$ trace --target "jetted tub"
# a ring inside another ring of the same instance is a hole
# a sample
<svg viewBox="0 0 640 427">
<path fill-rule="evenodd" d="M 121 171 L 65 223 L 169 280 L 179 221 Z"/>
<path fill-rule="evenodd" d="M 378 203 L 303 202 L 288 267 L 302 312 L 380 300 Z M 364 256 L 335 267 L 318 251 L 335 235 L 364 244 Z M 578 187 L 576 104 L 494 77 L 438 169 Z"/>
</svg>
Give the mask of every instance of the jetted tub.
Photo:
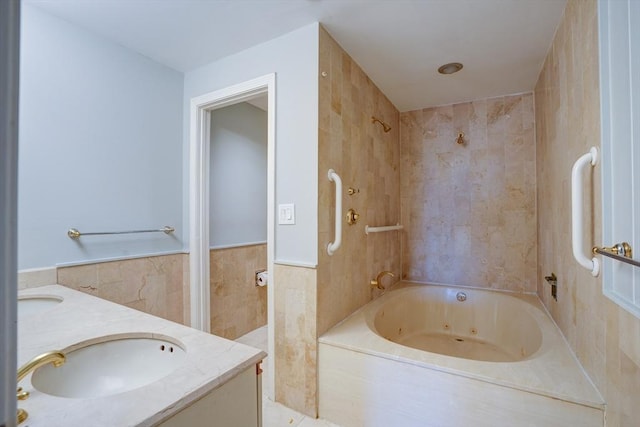
<svg viewBox="0 0 640 427">
<path fill-rule="evenodd" d="M 405 283 L 363 307 L 319 338 L 319 416 L 344 426 L 559 426 L 604 426 L 604 402 L 578 362 L 558 329 L 546 312 L 537 296 L 476 289 Z"/>
</svg>

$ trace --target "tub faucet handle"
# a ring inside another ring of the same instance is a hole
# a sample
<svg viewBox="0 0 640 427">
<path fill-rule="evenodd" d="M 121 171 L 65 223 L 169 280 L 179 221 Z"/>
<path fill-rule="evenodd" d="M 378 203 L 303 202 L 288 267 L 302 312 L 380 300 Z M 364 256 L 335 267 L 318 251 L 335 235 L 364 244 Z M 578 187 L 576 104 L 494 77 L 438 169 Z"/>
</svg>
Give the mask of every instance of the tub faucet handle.
<svg viewBox="0 0 640 427">
<path fill-rule="evenodd" d="M 371 288 L 376 288 L 382 290 L 386 289 L 385 288 L 381 283 L 382 279 L 385 275 L 388 275 L 392 277 L 395 277 L 394 273 L 390 271 L 382 271 L 377 275 L 376 279 L 370 281 Z"/>
</svg>

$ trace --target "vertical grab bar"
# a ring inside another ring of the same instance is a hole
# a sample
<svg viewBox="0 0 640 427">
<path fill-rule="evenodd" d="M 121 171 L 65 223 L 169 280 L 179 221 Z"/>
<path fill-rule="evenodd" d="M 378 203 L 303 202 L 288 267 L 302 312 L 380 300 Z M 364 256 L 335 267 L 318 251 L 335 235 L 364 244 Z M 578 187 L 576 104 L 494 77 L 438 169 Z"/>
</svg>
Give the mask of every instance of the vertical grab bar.
<svg viewBox="0 0 640 427">
<path fill-rule="evenodd" d="M 328 169 L 328 180 L 335 182 L 336 186 L 335 218 L 335 232 L 334 241 L 328 244 L 327 249 L 327 253 L 331 256 L 337 251 L 341 244 L 342 226 L 342 181 L 338 174 L 332 169 Z"/>
<path fill-rule="evenodd" d="M 585 166 L 589 164 L 593 167 L 597 164 L 598 158 L 598 152 L 596 148 L 592 147 L 589 152 L 581 156 L 573 165 L 571 178 L 572 212 L 572 247 L 574 257 L 579 264 L 585 268 L 591 271 L 592 276 L 596 277 L 599 273 L 599 262 L 597 258 L 589 259 L 583 252 L 584 247 L 583 224 L 583 193 L 584 189 L 582 172 Z"/>
</svg>

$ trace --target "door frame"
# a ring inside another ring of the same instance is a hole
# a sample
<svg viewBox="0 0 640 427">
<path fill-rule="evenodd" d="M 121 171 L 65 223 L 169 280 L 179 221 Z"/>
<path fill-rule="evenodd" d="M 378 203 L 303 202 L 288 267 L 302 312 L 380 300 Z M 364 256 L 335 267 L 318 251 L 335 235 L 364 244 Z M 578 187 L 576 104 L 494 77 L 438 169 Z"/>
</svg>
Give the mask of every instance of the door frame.
<svg viewBox="0 0 640 427">
<path fill-rule="evenodd" d="M 0 1 L 0 57 L 3 61 L 0 71 L 0 165 L 0 320 L 0 347 L 3 354 L 0 358 L 0 425 L 16 425 L 16 377 L 17 355 L 16 347 L 17 335 L 17 239 L 18 201 L 18 118 L 19 88 L 20 24 L 21 2 L 16 0 Z"/>
<path fill-rule="evenodd" d="M 276 74 L 272 73 L 254 79 L 192 98 L 190 104 L 190 160 L 189 183 L 189 232 L 190 310 L 191 327 L 210 333 L 210 306 L 209 215 L 210 137 L 211 111 L 242 102 L 266 93 L 268 98 L 267 125 L 267 266 L 270 276 L 267 291 L 268 353 L 272 356 L 275 343 L 274 322 L 274 278 L 275 228 L 275 184 L 276 116 Z M 267 395 L 272 399 L 274 395 L 275 362 L 274 357 L 268 357 L 269 378 L 267 382 Z"/>
</svg>

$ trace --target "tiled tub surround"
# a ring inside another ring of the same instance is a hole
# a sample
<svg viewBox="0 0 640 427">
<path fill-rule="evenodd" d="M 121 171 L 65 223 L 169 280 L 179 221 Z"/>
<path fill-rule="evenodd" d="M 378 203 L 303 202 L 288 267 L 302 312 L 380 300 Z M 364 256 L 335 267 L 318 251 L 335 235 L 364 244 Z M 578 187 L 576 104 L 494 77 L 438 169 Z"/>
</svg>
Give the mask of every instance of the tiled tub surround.
<svg viewBox="0 0 640 427">
<path fill-rule="evenodd" d="M 400 221 L 400 155 L 398 141 L 399 132 L 398 111 L 358 65 L 322 27 L 320 37 L 320 68 L 319 85 L 319 204 L 318 218 L 319 228 L 318 269 L 318 334 L 322 334 L 341 320 L 379 294 L 371 290 L 369 283 L 380 271 L 391 270 L 397 277 L 388 281 L 398 280 L 400 273 L 400 237 L 397 231 L 365 235 L 364 226 L 394 225 Z M 327 180 L 327 170 L 332 167 L 341 177 L 343 182 L 343 211 L 352 208 L 361 216 L 355 225 L 343 224 L 342 246 L 332 257 L 327 254 L 326 245 L 334 239 L 335 209 L 335 184 Z M 374 115 L 392 126 L 390 132 L 385 133 L 381 125 L 370 120 Z M 346 191 L 350 186 L 360 191 L 350 196 Z"/>
<path fill-rule="evenodd" d="M 324 29 L 320 27 L 319 44 L 320 54 L 318 76 L 319 93 L 318 188 L 318 269 L 280 265 L 274 266 L 278 286 L 275 290 L 275 328 L 276 400 L 311 417 L 317 417 L 317 336 L 381 293 L 371 290 L 369 283 L 381 270 L 390 270 L 399 275 L 400 265 L 400 238 L 398 232 L 365 235 L 363 227 L 395 224 L 400 219 L 399 182 L 398 111 L 357 64 L 331 37 Z M 359 222 L 351 227 L 344 223 L 342 246 L 334 256 L 327 256 L 326 245 L 334 239 L 335 187 L 327 178 L 328 168 L 336 169 L 343 181 L 344 209 L 354 208 L 361 216 Z M 385 133 L 380 125 L 371 123 L 371 116 L 378 117 L 391 125 L 392 131 Z M 361 190 L 351 197 L 347 195 L 348 186 Z"/>
<path fill-rule="evenodd" d="M 593 146 L 600 147 L 600 114 L 597 4 L 596 0 L 569 0 L 535 88 L 538 198 L 538 238 L 539 246 L 538 293 L 587 372 L 603 395 L 607 404 L 607 427 L 637 426 L 640 419 L 640 339 L 640 320 L 615 304 L 602 294 L 602 280 L 591 276 L 590 272 L 577 265 L 572 255 L 571 236 L 570 172 L 573 162 Z M 610 244 L 614 242 L 602 242 L 601 191 L 601 166 L 594 167 L 592 180 L 588 181 L 594 190 L 585 192 L 584 217 L 586 230 L 593 230 L 586 236 L 596 244 Z M 554 271 L 558 277 L 558 301 L 551 297 L 549 287 L 542 277 Z"/>
<path fill-rule="evenodd" d="M 537 255 L 536 232 L 536 174 L 533 95 L 529 93 L 400 113 L 401 191 L 402 223 L 405 227 L 402 243 L 402 270 L 404 279 L 424 282 L 497 288 L 514 291 L 535 292 Z M 465 132 L 465 142 L 462 146 L 456 143 L 458 132 Z"/>
<path fill-rule="evenodd" d="M 63 350 L 75 344 L 113 335 L 130 336 L 146 335 L 151 336 L 170 337 L 180 343 L 186 351 L 184 364 L 162 379 L 143 387 L 119 394 L 91 399 L 53 397 L 32 388 L 29 375 L 19 384 L 32 395 L 18 405 L 29 412 L 27 423 L 30 427 L 85 426 L 147 426 L 156 425 L 180 411 L 228 381 L 237 374 L 258 363 L 265 355 L 262 351 L 234 342 L 208 334 L 60 286 L 52 285 L 19 291 L 19 297 L 51 295 L 64 298 L 60 304 L 19 321 L 18 328 L 19 343 L 18 354 L 19 366 L 41 353 L 56 349 Z"/>
<path fill-rule="evenodd" d="M 256 244 L 229 248 L 211 249 L 210 254 L 210 293 L 211 333 L 230 339 L 234 339 L 267 324 L 267 287 L 255 287 L 255 273 L 259 270 L 267 270 L 267 244 Z"/>
<path fill-rule="evenodd" d="M 344 426 L 429 426 L 458 425 L 490 426 L 503 425 L 554 426 L 604 426 L 604 401 L 585 374 L 557 328 L 547 314 L 538 298 L 532 295 L 475 289 L 401 283 L 398 288 L 369 303 L 319 338 L 319 416 Z M 424 327 L 458 336 L 485 336 L 505 337 L 511 334 L 534 335 L 537 329 L 541 334 L 540 347 L 520 360 L 509 362 L 489 362 L 437 354 L 394 343 L 380 335 L 396 335 L 404 332 L 392 330 L 383 331 L 387 325 L 401 325 L 402 330 L 420 329 L 428 321 L 438 323 Z M 494 324 L 495 330 L 483 331 L 512 311 L 527 313 L 519 319 Z M 470 311 L 457 311 L 455 304 L 475 304 Z M 421 310 L 397 309 L 421 303 L 415 301 L 425 302 Z M 465 292 L 467 300 L 459 303 L 456 298 L 457 292 Z M 477 333 L 469 332 L 473 326 Z"/>
<path fill-rule="evenodd" d="M 184 270 L 188 265 L 186 253 L 169 255 L 146 257 L 57 268 L 57 283 L 82 292 L 95 296 L 172 321 L 188 325 L 190 321 L 189 308 L 189 290 L 188 274 Z"/>
</svg>

